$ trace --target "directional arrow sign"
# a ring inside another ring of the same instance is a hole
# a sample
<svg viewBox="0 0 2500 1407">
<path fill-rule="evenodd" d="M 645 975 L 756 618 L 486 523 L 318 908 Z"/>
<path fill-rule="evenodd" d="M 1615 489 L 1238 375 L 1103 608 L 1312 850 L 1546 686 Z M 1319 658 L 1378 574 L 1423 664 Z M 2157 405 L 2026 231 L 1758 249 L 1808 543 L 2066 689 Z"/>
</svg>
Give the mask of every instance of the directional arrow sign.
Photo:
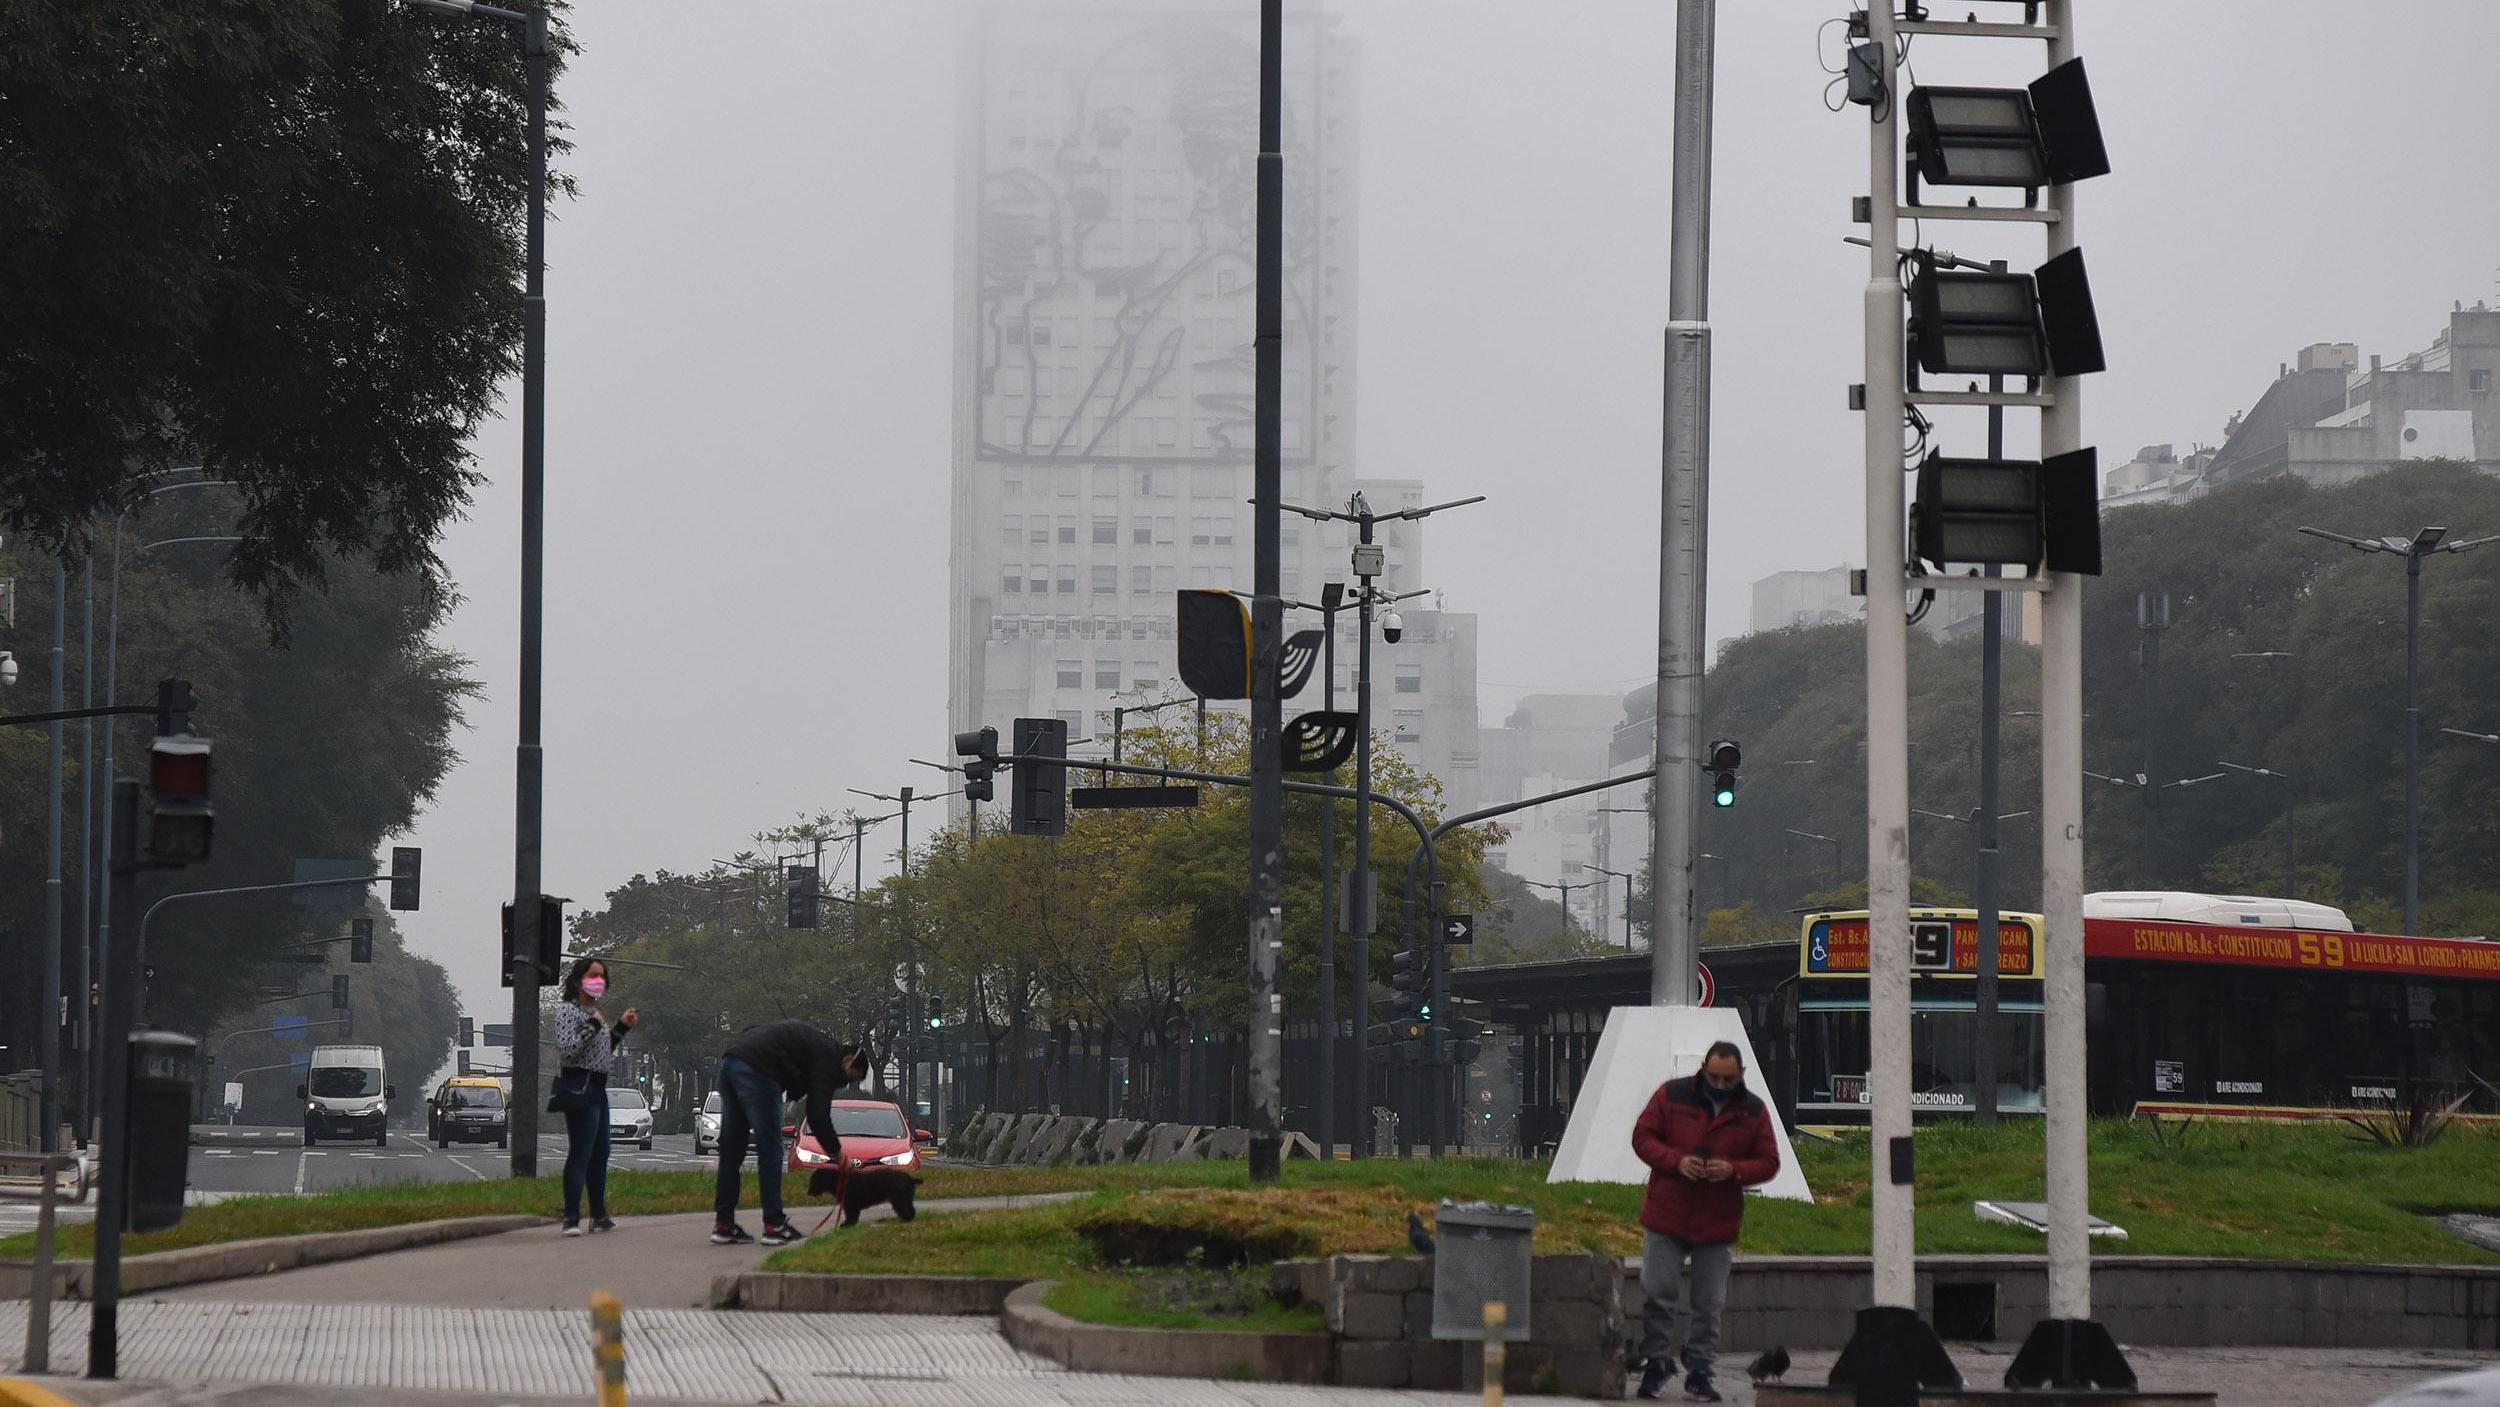
<svg viewBox="0 0 2500 1407">
<path fill-rule="evenodd" d="M 1472 945 L 1474 934 L 1474 915 L 1470 912 L 1444 914 L 1441 920 L 1441 938 L 1444 943 L 1450 945 Z"/>
</svg>

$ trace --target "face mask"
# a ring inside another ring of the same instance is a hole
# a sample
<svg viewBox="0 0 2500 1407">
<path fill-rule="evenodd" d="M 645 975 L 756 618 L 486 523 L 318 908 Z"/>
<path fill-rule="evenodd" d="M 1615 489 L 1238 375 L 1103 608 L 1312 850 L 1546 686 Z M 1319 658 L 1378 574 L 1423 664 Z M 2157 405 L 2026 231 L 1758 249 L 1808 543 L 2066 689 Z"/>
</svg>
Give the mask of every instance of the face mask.
<svg viewBox="0 0 2500 1407">
<path fill-rule="evenodd" d="M 581 991 L 595 1001 L 602 996 L 607 988 L 607 979 L 599 976 L 592 976 L 584 979 L 581 984 Z"/>
</svg>

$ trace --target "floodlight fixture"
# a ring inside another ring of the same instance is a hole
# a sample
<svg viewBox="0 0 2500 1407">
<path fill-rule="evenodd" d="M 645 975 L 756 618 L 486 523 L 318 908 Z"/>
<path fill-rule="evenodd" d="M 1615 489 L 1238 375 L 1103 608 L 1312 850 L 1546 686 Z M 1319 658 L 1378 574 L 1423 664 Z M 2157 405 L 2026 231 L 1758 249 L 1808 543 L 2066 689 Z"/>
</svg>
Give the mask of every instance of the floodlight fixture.
<svg viewBox="0 0 2500 1407">
<path fill-rule="evenodd" d="M 2093 490 L 2096 449 L 2087 447 L 2040 462 L 1949 458 L 1935 452 L 1918 468 L 1911 546 L 1916 558 L 1937 565 L 1994 565 L 2098 575 L 2101 567 L 2099 516 Z"/>
<path fill-rule="evenodd" d="M 1917 205 L 1919 184 L 2025 188 L 2027 205 L 2041 186 L 2069 183 L 2108 173 L 2110 167 L 2081 59 L 2073 59 L 2056 67 L 2026 88 L 1915 87 L 1907 99 L 1910 201 Z"/>
<path fill-rule="evenodd" d="M 2034 377 L 2086 375 L 2106 367 L 2081 250 L 2068 250 L 2030 274 L 1949 269 L 1944 259 L 1922 250 L 1913 255 L 1920 267 L 1908 293 L 1911 304 L 1909 327 L 1913 389 L 1916 372 Z"/>
</svg>

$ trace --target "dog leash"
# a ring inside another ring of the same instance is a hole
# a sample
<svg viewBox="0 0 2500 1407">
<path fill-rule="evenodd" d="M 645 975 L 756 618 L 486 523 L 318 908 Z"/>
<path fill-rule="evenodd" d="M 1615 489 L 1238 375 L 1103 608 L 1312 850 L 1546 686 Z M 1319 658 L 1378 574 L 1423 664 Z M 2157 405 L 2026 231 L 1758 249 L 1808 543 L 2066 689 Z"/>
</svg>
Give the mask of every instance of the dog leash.
<svg viewBox="0 0 2500 1407">
<path fill-rule="evenodd" d="M 811 1237 L 821 1232 L 842 1209 L 850 1174 L 848 1165 L 837 1165 L 833 1204 L 809 1233 Z"/>
</svg>

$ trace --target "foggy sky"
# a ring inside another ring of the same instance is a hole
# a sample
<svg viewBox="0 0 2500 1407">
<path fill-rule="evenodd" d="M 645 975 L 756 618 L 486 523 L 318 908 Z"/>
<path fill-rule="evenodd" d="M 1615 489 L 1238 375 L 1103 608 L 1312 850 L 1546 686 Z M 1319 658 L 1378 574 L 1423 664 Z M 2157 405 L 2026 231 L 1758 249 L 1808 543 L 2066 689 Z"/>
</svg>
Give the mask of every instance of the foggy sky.
<svg viewBox="0 0 2500 1407">
<path fill-rule="evenodd" d="M 944 749 L 957 18 L 935 0 L 799 0 L 700 7 L 590 0 L 573 11 L 582 51 L 560 88 L 583 194 L 550 224 L 545 888 L 589 906 L 634 872 L 699 869 L 762 828 L 857 801 L 842 790 L 938 782 L 904 759 Z M 1359 474 L 1422 477 L 1435 497 L 1489 493 L 1492 504 L 1434 520 L 1429 561 L 1451 609 L 1479 612 L 1485 724 L 1531 691 L 1621 691 L 1655 663 L 1660 337 L 1665 314 L 1672 0 L 1340 0 L 1361 51 Z M 2488 62 L 2500 49 L 2500 7 L 2474 0 L 2365 8 L 2316 0 L 2113 0 L 2076 7 L 2115 174 L 2082 186 L 2079 219 L 2111 370 L 2087 381 L 2085 435 L 2108 468 L 2147 442 L 2213 443 L 2303 344 L 2342 340 L 2391 358 L 2427 345 L 2453 301 L 2494 295 L 2500 224 Z M 1713 640 L 1742 632 L 1752 578 L 1863 559 L 1859 418 L 1844 406 L 1858 363 L 1865 253 L 1840 243 L 1868 164 L 1864 110 L 1826 111 L 1814 40 L 1844 5 L 1721 0 L 1711 317 L 1716 333 L 1710 603 Z M 466 598 L 446 639 L 484 683 L 455 771 L 408 839 L 428 849 L 426 911 L 400 917 L 416 949 L 445 963 L 479 1020 L 506 1019 L 494 971 L 496 905 L 510 896 L 517 628 L 517 424 L 500 422 L 476 442 L 487 484 L 441 548 Z M 2038 46 L 1924 38 L 1910 54 L 1920 81 L 2015 84 L 2038 72 Z M 2037 262 L 2038 233 L 1929 226 L 1927 238 L 1963 254 Z M 1942 443 L 1973 447 L 1978 424 L 1941 420 Z M 2028 415 L 2009 415 L 2009 453 L 2033 448 Z"/>
</svg>

